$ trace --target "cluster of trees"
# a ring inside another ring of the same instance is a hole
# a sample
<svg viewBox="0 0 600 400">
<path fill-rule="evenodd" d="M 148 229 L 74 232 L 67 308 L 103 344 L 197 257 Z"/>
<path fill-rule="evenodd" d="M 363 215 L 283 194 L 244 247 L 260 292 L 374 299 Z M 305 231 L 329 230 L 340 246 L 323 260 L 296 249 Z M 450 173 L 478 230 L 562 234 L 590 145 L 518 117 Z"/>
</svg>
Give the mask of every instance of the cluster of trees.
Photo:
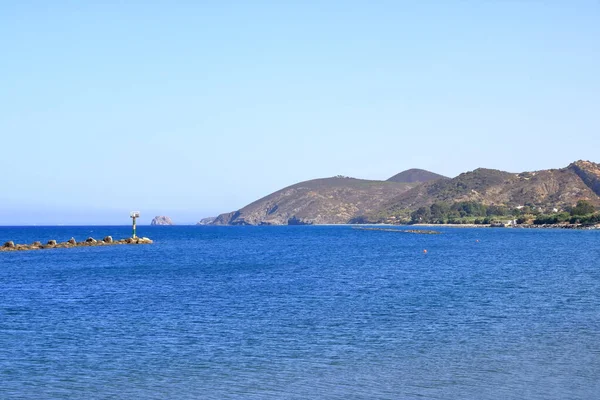
<svg viewBox="0 0 600 400">
<path fill-rule="evenodd" d="M 411 214 L 411 223 L 462 223 L 475 218 L 475 220 L 468 222 L 479 223 L 489 223 L 497 219 L 512 216 L 515 211 L 503 206 L 487 206 L 481 203 L 470 201 L 464 202 L 456 202 L 451 204 L 440 202 L 435 203 L 428 207 L 421 207 Z"/>
<path fill-rule="evenodd" d="M 585 224 L 593 224 L 600 223 L 600 213 L 596 213 L 595 207 L 590 203 L 584 200 L 580 200 L 575 207 L 571 208 L 569 212 L 564 212 L 547 215 L 538 215 L 533 221 L 533 223 L 539 225 L 546 224 L 569 223 L 574 224 L 578 223 Z"/>
<path fill-rule="evenodd" d="M 578 223 L 595 223 L 600 222 L 600 214 L 596 213 L 595 206 L 584 200 L 580 200 L 577 205 L 568 211 L 549 215 L 543 215 L 530 205 L 518 208 L 510 208 L 503 206 L 492 205 L 488 206 L 480 203 L 471 201 L 457 202 L 451 204 L 440 202 L 435 203 L 428 207 L 421 207 L 410 214 L 410 223 L 431 223 L 435 224 L 452 223 L 464 223 L 487 224 L 500 220 L 516 219 L 518 224 L 533 221 L 537 224 L 550 224 L 563 222 Z"/>
</svg>

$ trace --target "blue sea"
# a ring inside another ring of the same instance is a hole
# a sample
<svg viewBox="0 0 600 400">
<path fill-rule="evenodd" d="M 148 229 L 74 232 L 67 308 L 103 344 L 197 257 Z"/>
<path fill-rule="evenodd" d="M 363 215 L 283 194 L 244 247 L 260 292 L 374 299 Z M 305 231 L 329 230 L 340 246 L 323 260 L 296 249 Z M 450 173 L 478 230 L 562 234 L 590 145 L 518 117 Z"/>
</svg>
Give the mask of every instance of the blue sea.
<svg viewBox="0 0 600 400">
<path fill-rule="evenodd" d="M 441 236 L 356 230 L 349 226 L 228 227 L 139 227 L 137 234 L 155 239 L 153 244 L 0 253 L 0 399 L 600 399 L 600 231 L 440 228 Z M 10 239 L 20 243 L 40 241 L 130 236 L 130 227 L 0 227 L 0 244 Z"/>
</svg>

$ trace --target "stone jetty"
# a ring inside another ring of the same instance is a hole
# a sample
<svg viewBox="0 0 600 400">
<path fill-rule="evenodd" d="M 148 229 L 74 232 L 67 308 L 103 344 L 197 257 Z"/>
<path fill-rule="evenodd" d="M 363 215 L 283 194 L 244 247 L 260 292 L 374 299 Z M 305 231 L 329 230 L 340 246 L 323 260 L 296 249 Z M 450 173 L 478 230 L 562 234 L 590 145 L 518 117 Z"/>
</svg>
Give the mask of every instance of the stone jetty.
<svg viewBox="0 0 600 400">
<path fill-rule="evenodd" d="M 97 240 L 91 237 L 87 238 L 85 241 L 79 242 L 72 238 L 65 242 L 58 242 L 55 240 L 49 240 L 45 245 L 38 241 L 28 244 L 16 244 L 12 241 L 9 241 L 3 244 L 0 248 L 0 252 L 5 251 L 14 251 L 37 250 L 41 249 L 64 248 L 89 247 L 96 246 L 122 245 L 129 244 L 150 244 L 154 242 L 150 239 L 145 237 L 139 238 L 129 238 L 118 240 L 114 240 L 111 236 L 107 236 L 101 240 Z"/>
<path fill-rule="evenodd" d="M 405 230 L 389 228 L 364 227 L 353 227 L 353 229 L 358 230 L 373 231 L 394 232 L 399 233 L 422 234 L 432 235 L 437 234 L 441 234 L 441 232 L 432 230 L 423 230 L 417 229 Z"/>
</svg>

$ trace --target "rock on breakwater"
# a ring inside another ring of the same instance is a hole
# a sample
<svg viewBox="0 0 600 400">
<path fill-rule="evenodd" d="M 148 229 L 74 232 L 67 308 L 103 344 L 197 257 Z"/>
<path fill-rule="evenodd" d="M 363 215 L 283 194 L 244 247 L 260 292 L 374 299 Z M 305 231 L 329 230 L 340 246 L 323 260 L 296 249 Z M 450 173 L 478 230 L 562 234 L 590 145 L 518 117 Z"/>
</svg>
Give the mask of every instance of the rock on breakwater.
<svg viewBox="0 0 600 400">
<path fill-rule="evenodd" d="M 34 242 L 31 244 L 16 244 L 12 241 L 9 241 L 3 244 L 0 248 L 0 252 L 5 251 L 20 251 L 46 249 L 57 248 L 93 247 L 96 246 L 121 245 L 128 244 L 151 244 L 154 242 L 150 239 L 145 237 L 139 238 L 128 238 L 114 241 L 110 235 L 101 240 L 97 240 L 91 237 L 82 242 L 78 242 L 73 238 L 66 242 L 58 242 L 55 240 L 49 240 L 45 245 L 38 241 Z"/>
</svg>

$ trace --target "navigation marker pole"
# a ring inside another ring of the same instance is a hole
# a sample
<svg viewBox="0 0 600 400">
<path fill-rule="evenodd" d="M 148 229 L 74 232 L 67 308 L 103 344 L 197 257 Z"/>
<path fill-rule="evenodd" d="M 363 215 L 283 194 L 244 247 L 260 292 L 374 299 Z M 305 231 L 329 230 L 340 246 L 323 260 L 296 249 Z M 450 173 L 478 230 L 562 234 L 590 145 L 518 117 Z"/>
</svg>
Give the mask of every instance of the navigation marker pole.
<svg viewBox="0 0 600 400">
<path fill-rule="evenodd" d="M 133 223 L 133 234 L 132 238 L 137 238 L 136 231 L 136 218 L 139 218 L 140 216 L 140 212 L 138 211 L 132 211 L 130 214 L 131 219 L 132 217 Z"/>
</svg>

